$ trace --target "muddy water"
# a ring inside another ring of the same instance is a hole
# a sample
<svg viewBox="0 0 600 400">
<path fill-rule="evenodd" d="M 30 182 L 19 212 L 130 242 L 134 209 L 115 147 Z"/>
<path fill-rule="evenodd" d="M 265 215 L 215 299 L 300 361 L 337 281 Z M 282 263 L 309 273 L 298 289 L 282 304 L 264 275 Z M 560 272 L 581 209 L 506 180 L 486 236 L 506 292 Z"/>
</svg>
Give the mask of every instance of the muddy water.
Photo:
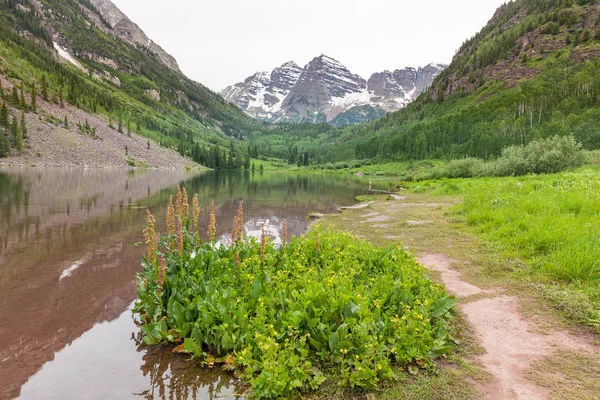
<svg viewBox="0 0 600 400">
<path fill-rule="evenodd" d="M 215 200 L 219 234 L 225 239 L 232 224 L 239 200 L 244 200 L 245 231 L 249 234 L 257 233 L 262 223 L 277 242 L 283 220 L 287 220 L 288 233 L 298 235 L 307 229 L 306 215 L 311 212 L 333 212 L 337 207 L 352 204 L 356 195 L 366 194 L 366 181 L 332 176 L 250 172 L 131 171 L 115 169 L 22 169 L 0 169 L 0 399 L 108 399 L 144 398 L 195 399 L 232 398 L 243 389 L 231 375 L 199 368 L 181 356 L 174 356 L 168 348 L 142 346 L 129 308 L 136 297 L 134 280 L 143 250 L 131 244 L 141 241 L 141 230 L 147 207 L 162 221 L 169 195 L 174 193 L 177 184 L 185 185 L 190 193 L 198 193 L 205 225 L 211 199 Z"/>
</svg>

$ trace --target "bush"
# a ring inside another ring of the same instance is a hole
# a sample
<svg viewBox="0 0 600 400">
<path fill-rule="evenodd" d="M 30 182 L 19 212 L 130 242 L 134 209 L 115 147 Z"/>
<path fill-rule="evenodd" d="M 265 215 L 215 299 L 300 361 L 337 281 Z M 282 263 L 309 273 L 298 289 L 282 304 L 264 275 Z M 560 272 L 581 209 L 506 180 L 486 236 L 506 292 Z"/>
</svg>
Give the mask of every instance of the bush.
<svg viewBox="0 0 600 400">
<path fill-rule="evenodd" d="M 153 217 L 148 213 L 148 225 L 144 231 L 148 252 L 142 263 L 143 271 L 137 278 L 139 299 L 134 309 L 141 317 L 143 340 L 150 345 L 166 342 L 180 344 L 178 350 L 189 352 L 196 360 L 209 363 L 218 357 L 250 384 L 255 395 L 260 398 L 288 396 L 299 390 L 317 389 L 326 379 L 335 379 L 339 385 L 366 389 L 393 375 L 393 366 L 432 366 L 432 360 L 450 351 L 447 327 L 454 301 L 446 296 L 441 286 L 431 282 L 415 259 L 400 247 L 377 247 L 348 234 L 322 229 L 317 226 L 304 236 L 285 243 L 278 249 L 263 235 L 262 240 L 240 238 L 242 219 L 240 211 L 232 232 L 232 245 L 215 245 L 213 223 L 209 229 L 212 240 L 202 242 L 197 235 L 197 228 L 187 217 L 186 207 L 178 200 L 176 206 L 170 205 L 167 220 L 169 234 L 156 241 Z M 184 221 L 175 228 L 174 213 Z"/>
<path fill-rule="evenodd" d="M 526 147 L 514 146 L 505 149 L 499 159 L 495 161 L 492 170 L 494 176 L 506 176 L 513 175 L 518 176 L 530 173 L 540 174 L 545 173 L 554 173 L 581 166 L 584 163 L 585 159 L 581 144 L 576 141 L 573 137 L 569 136 L 562 137 L 556 136 L 542 140 L 532 141 Z"/>
<path fill-rule="evenodd" d="M 349 163 L 351 169 L 352 168 L 359 168 L 363 166 L 363 162 L 359 160 L 354 160 Z"/>
<path fill-rule="evenodd" d="M 425 171 L 407 172 L 403 179 L 410 181 L 416 181 L 447 178 L 468 178 L 482 176 L 520 176 L 530 174 L 545 174 L 556 173 L 581 166 L 585 161 L 585 155 L 582 149 L 582 145 L 571 136 L 555 136 L 542 140 L 532 141 L 526 146 L 512 146 L 504 149 L 501 157 L 494 161 L 485 162 L 476 158 L 466 158 L 452 161 L 445 167 L 434 167 Z"/>
<path fill-rule="evenodd" d="M 484 164 L 483 160 L 475 158 L 466 158 L 462 159 L 456 160 L 451 161 L 448 165 L 448 176 L 451 178 L 469 178 L 479 176 L 482 170 Z"/>
<path fill-rule="evenodd" d="M 560 26 L 557 22 L 551 22 L 542 28 L 541 33 L 544 34 L 556 35 L 558 34 L 560 30 Z"/>
</svg>

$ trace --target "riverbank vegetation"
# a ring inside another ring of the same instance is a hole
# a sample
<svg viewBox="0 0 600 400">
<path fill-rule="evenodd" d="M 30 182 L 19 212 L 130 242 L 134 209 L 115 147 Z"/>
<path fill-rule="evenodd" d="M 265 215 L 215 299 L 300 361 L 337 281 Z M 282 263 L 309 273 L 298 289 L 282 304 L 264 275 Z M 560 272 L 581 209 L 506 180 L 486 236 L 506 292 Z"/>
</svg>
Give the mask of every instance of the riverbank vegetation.
<svg viewBox="0 0 600 400">
<path fill-rule="evenodd" d="M 154 217 L 148 213 L 147 225 L 144 231 L 147 253 L 143 261 L 143 272 L 138 275 L 138 300 L 134 310 L 139 316 L 145 344 L 171 343 L 178 344 L 177 350 L 191 354 L 193 358 L 206 365 L 222 362 L 249 384 L 254 395 L 261 398 L 285 396 L 317 389 L 325 382 L 355 389 L 368 389 L 395 376 L 398 367 L 416 373 L 420 369 L 435 369 L 434 360 L 451 351 L 449 325 L 455 302 L 446 295 L 442 287 L 430 281 L 414 258 L 399 246 L 378 247 L 349 234 L 315 227 L 302 237 L 287 240 L 284 226 L 283 243 L 279 249 L 263 234 L 259 240 L 242 236 L 243 212 L 241 204 L 233 227 L 229 245 L 216 243 L 214 210 L 209 215 L 208 240 L 201 240 L 198 224 L 199 209 L 194 196 L 191 219 L 185 188 L 169 206 L 167 214 L 167 234 L 159 238 Z"/>
<path fill-rule="evenodd" d="M 500 157 L 488 161 L 478 158 L 466 158 L 450 160 L 429 160 L 400 162 L 374 163 L 369 160 L 356 160 L 349 162 L 330 163 L 305 167 L 288 166 L 285 162 L 269 161 L 271 168 L 283 170 L 292 169 L 307 171 L 321 171 L 341 173 L 353 173 L 357 174 L 393 176 L 405 181 L 417 181 L 447 178 L 458 178 L 504 176 L 520 176 L 530 174 L 543 174 L 559 172 L 579 167 L 594 156 L 582 150 L 582 145 L 571 136 L 556 136 L 545 139 L 535 140 L 524 146 L 511 146 L 503 150 Z"/>
<path fill-rule="evenodd" d="M 572 320 L 600 333 L 600 197 L 600 177 L 597 166 L 587 166 L 576 171 L 549 175 L 497 178 L 457 179 L 419 182 L 409 185 L 412 192 L 441 196 L 459 197 L 463 200 L 454 210 L 451 216 L 455 221 L 464 223 L 467 229 L 486 242 L 506 260 L 506 264 L 512 275 L 535 286 L 536 290 L 563 314 Z"/>
</svg>

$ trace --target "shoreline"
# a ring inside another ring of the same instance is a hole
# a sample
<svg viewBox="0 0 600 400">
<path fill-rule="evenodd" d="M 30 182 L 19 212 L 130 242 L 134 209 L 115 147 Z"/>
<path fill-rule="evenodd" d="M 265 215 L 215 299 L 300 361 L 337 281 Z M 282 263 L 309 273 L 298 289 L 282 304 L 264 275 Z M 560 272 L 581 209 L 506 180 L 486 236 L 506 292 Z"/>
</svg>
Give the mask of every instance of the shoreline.
<svg viewBox="0 0 600 400">
<path fill-rule="evenodd" d="M 59 168 L 82 169 L 108 169 L 131 170 L 141 171 L 146 170 L 178 170 L 201 171 L 213 171 L 210 168 L 199 165 L 191 165 L 182 167 L 154 166 L 149 166 L 145 167 L 141 166 L 115 165 L 96 165 L 66 164 L 44 163 L 3 162 L 0 162 L 0 169 L 5 168 Z"/>
</svg>

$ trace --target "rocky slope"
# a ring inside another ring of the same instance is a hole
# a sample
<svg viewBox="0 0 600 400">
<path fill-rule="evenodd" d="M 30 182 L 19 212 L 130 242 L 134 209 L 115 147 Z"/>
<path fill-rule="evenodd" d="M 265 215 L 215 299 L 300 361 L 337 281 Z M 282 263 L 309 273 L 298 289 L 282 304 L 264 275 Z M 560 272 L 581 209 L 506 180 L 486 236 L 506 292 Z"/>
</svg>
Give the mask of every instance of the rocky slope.
<svg viewBox="0 0 600 400">
<path fill-rule="evenodd" d="M 0 107 L 5 103 L 8 108 L 7 121 L 0 120 L 0 157 L 9 156 L 3 163 L 19 164 L 115 166 L 135 164 L 162 167 L 183 166 L 187 163 L 181 155 L 192 156 L 196 162 L 206 163 L 205 155 L 212 146 L 228 147 L 232 137 L 242 139 L 248 132 L 255 132 L 261 127 L 258 123 L 215 93 L 184 75 L 179 69 L 176 60 L 155 43 L 109 0 L 12 0 L 0 3 L 0 76 L 4 89 L 0 91 Z M 21 152 L 12 118 L 25 122 L 30 134 L 24 141 Z M 71 126 L 62 132 L 60 120 L 66 116 Z M 90 125 L 82 132 L 74 124 L 85 124 L 86 119 Z M 119 131 L 131 132 L 131 136 L 113 133 L 120 124 Z M 139 145 L 130 142 L 132 138 L 138 138 Z M 132 155 L 125 155 L 125 145 Z M 148 139 L 152 145 L 147 149 Z"/>
<path fill-rule="evenodd" d="M 282 65 L 271 72 L 259 72 L 244 81 L 226 88 L 220 93 L 226 100 L 236 105 L 250 115 L 260 120 L 275 122 L 328 122 L 334 125 L 344 125 L 371 120 L 391 111 L 402 108 L 415 99 L 430 86 L 434 79 L 446 66 L 440 63 L 433 63 L 421 68 L 409 68 L 375 73 L 367 80 L 349 71 L 343 64 L 324 54 L 311 60 L 303 69 L 292 61 Z"/>
<path fill-rule="evenodd" d="M 110 33 L 134 45 L 139 45 L 147 49 L 157 57 L 160 61 L 173 70 L 179 72 L 179 67 L 176 60 L 161 47 L 155 43 L 140 29 L 138 25 L 133 22 L 113 3 L 109 0 L 90 0 L 90 3 L 97 9 L 108 26 Z M 102 24 L 97 25 L 102 27 Z"/>
<path fill-rule="evenodd" d="M 183 157 L 175 151 L 161 146 L 153 140 L 134 133 L 120 133 L 115 127 L 111 127 L 105 119 L 69 105 L 62 106 L 37 98 L 37 112 L 24 114 L 28 133 L 21 153 L 13 149 L 7 158 L 0 158 L 0 166 L 77 167 L 95 168 L 102 167 L 136 167 L 168 169 L 181 169 L 199 167 L 194 162 Z M 0 82 L 5 89 L 11 90 L 11 83 L 0 78 Z M 9 106 L 9 114 L 18 116 L 20 111 Z M 80 129 L 79 124 L 85 126 L 86 122 L 90 126 L 90 130 Z"/>
</svg>

